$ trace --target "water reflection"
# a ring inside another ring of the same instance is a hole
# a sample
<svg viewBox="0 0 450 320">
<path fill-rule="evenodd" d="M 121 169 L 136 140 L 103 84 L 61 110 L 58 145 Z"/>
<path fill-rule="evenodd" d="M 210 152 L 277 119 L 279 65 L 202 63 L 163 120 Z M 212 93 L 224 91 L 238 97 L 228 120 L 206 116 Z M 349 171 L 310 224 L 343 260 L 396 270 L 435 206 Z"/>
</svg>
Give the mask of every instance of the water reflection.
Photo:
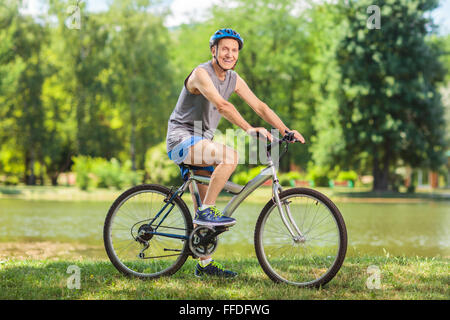
<svg viewBox="0 0 450 320">
<path fill-rule="evenodd" d="M 399 204 L 359 203 L 337 203 L 339 208 L 344 217 L 348 231 L 348 255 L 358 255 L 362 254 L 383 255 L 388 251 L 391 255 L 424 256 L 450 256 L 450 217 L 449 202 L 438 202 L 404 203 Z M 17 241 L 48 241 L 81 243 L 86 245 L 99 246 L 99 252 L 103 244 L 102 236 L 104 219 L 110 205 L 110 202 L 75 202 L 41 201 L 10 199 L 0 199 L 0 250 L 1 243 Z M 253 250 L 254 229 L 258 215 L 265 204 L 242 203 L 233 216 L 239 223 L 221 236 L 218 254 L 226 248 L 235 254 L 250 254 Z M 226 203 L 218 203 L 222 209 Z"/>
</svg>

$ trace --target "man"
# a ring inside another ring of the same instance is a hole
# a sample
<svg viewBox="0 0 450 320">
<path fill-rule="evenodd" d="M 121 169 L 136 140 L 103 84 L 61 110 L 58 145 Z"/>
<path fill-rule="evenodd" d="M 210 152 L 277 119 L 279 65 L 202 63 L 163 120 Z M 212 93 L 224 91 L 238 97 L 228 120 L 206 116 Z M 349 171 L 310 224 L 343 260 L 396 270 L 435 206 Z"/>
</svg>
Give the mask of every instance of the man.
<svg viewBox="0 0 450 320">
<path fill-rule="evenodd" d="M 245 43 L 239 34 L 231 29 L 220 29 L 211 36 L 209 43 L 212 60 L 202 64 L 195 68 L 185 80 L 184 85 L 175 108 L 170 117 L 166 142 L 169 158 L 179 165 L 185 164 L 202 168 L 195 173 L 211 176 L 211 182 L 209 186 L 198 184 L 202 206 L 198 209 L 194 198 L 195 215 L 194 224 L 198 225 L 221 226 L 233 226 L 236 222 L 234 218 L 224 216 L 215 206 L 216 199 L 238 164 L 238 156 L 235 150 L 225 145 L 212 141 L 214 133 L 222 116 L 249 134 L 259 134 L 272 141 L 272 136 L 265 128 L 259 127 L 254 128 L 243 118 L 233 105 L 227 101 L 232 93 L 236 92 L 260 117 L 282 133 L 291 131 L 267 105 L 256 97 L 239 75 L 233 70 L 238 60 L 239 53 Z M 214 275 L 233 278 L 237 273 L 225 269 L 209 257 L 201 258 L 195 270 L 195 276 Z M 303 143 L 305 141 L 301 134 L 293 130 L 295 139 Z M 196 129 L 200 123 L 200 133 Z"/>
</svg>

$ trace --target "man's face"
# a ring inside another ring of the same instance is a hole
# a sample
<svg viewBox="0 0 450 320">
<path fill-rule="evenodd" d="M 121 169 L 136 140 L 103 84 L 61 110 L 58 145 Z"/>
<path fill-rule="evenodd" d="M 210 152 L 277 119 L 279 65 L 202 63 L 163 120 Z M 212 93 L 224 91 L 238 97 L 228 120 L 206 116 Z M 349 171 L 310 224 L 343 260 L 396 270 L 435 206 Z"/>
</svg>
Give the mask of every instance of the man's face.
<svg viewBox="0 0 450 320">
<path fill-rule="evenodd" d="M 239 45 L 237 41 L 230 38 L 220 39 L 218 45 L 218 50 L 217 59 L 219 60 L 219 64 L 225 69 L 229 69 L 233 68 L 238 58 L 239 52 Z M 213 57 L 215 54 L 216 46 L 212 46 L 212 51 Z"/>
</svg>

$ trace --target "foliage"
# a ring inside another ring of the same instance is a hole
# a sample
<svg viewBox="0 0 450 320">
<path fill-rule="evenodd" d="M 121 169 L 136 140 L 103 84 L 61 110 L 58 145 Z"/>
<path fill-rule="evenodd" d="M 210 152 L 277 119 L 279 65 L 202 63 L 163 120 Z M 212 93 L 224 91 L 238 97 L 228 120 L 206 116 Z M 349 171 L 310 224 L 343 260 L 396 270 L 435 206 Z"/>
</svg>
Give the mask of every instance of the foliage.
<svg viewBox="0 0 450 320">
<path fill-rule="evenodd" d="M 166 128 L 163 124 L 167 123 L 172 108 L 166 107 L 175 105 L 178 92 L 174 92 L 174 84 L 172 76 L 172 64 L 168 53 L 171 48 L 169 32 L 163 25 L 163 16 L 152 15 L 148 11 L 151 6 L 151 1 L 120 0 L 114 1 L 108 13 L 107 19 L 111 28 L 108 32 L 109 41 L 106 48 L 111 52 L 110 64 L 105 81 L 112 86 L 111 99 L 120 115 L 118 121 L 127 133 L 127 138 L 133 168 L 138 167 L 143 168 L 146 150 L 166 137 Z M 135 4 L 139 5 L 137 10 Z"/>
<path fill-rule="evenodd" d="M 133 171 L 131 167 L 131 161 L 126 161 L 122 166 L 117 159 L 113 158 L 109 161 L 103 158 L 86 156 L 78 156 L 73 158 L 74 164 L 74 170 L 76 174 L 76 183 L 79 188 L 86 191 L 89 187 L 108 188 L 112 187 L 119 190 L 125 187 L 137 185 L 142 182 L 142 173 L 138 171 Z"/>
<path fill-rule="evenodd" d="M 72 156 L 77 155 L 132 160 L 132 169 L 143 169 L 146 149 L 165 137 L 165 124 L 171 109 L 162 106 L 175 105 L 175 96 L 168 52 L 170 48 L 168 31 L 162 24 L 163 15 L 155 15 L 149 12 L 150 1 L 114 1 L 107 12 L 89 13 L 84 2 L 79 3 L 81 14 L 81 30 L 67 28 L 66 24 L 68 0 L 49 0 L 49 12 L 38 21 L 20 11 L 21 2 L 1 0 L 0 67 L 0 142 L 9 149 L 15 147 L 26 183 L 34 184 L 36 168 L 43 167 L 55 185 L 60 172 L 69 170 Z"/>
<path fill-rule="evenodd" d="M 41 53 L 41 48 L 47 40 L 47 31 L 46 27 L 34 22 L 32 18 L 19 15 L 19 4 L 13 1 L 1 1 L 0 6 L 2 7 L 0 37 L 0 129 L 0 141 L 8 146 L 13 146 L 22 157 L 21 161 L 24 167 L 24 180 L 30 184 L 36 184 L 35 164 L 43 159 L 42 149 L 48 141 L 44 124 L 45 113 L 41 98 L 42 86 L 45 76 L 42 64 L 44 58 Z"/>
<path fill-rule="evenodd" d="M 247 171 L 242 171 L 232 176 L 232 181 L 237 184 L 244 185 L 249 181 L 254 178 L 260 173 L 262 169 L 267 168 L 264 166 L 259 166 L 252 168 Z"/>
<path fill-rule="evenodd" d="M 442 96 L 442 101 L 445 111 L 445 115 L 444 116 L 447 128 L 445 138 L 447 149 L 450 147 L 450 90 L 450 33 L 445 36 L 441 36 L 439 37 L 435 35 L 430 37 L 429 41 L 431 45 L 437 48 L 440 48 L 440 60 L 446 71 L 446 73 L 444 81 L 440 87 L 440 92 Z"/>
<path fill-rule="evenodd" d="M 133 186 L 138 184 L 142 182 L 142 172 L 132 170 L 132 164 L 130 160 L 127 160 L 121 165 L 117 159 L 113 158 L 109 161 L 102 158 L 96 158 L 93 163 L 92 172 L 97 178 L 96 187 L 103 188 L 113 187 L 119 190 L 127 186 Z"/>
<path fill-rule="evenodd" d="M 310 164 L 307 171 L 307 180 L 312 181 L 314 186 L 319 187 L 328 187 L 329 185 L 329 179 L 330 181 L 329 174 L 330 170 L 327 167 L 315 166 L 310 163 Z"/>
<path fill-rule="evenodd" d="M 312 38 L 316 40 L 313 44 L 316 48 L 317 54 L 315 57 L 315 62 L 311 67 L 312 87 L 314 91 L 314 96 L 316 107 L 312 125 L 314 130 L 310 139 L 312 143 L 312 159 L 317 166 L 334 166 L 336 156 L 343 152 L 345 146 L 345 142 L 339 120 L 340 119 L 339 112 L 338 90 L 341 85 L 341 75 L 339 69 L 339 65 L 336 58 L 336 51 L 339 45 L 346 33 L 349 27 L 344 14 L 339 6 L 332 5 L 325 3 L 312 11 L 311 16 L 312 22 L 307 26 Z"/>
<path fill-rule="evenodd" d="M 306 176 L 297 171 L 289 171 L 291 172 L 283 173 L 282 173 L 278 175 L 279 181 L 282 186 L 294 186 L 296 185 L 292 183 L 296 180 L 305 180 L 303 179 L 307 177 Z"/>
<path fill-rule="evenodd" d="M 336 179 L 338 181 L 352 181 L 353 183 L 354 184 L 358 178 L 358 176 L 356 172 L 352 170 L 348 171 L 340 171 Z"/>
<path fill-rule="evenodd" d="M 367 152 L 373 171 L 374 181 L 373 190 L 387 190 L 390 180 L 392 168 L 401 160 L 406 165 L 413 167 L 426 167 L 437 169 L 444 161 L 444 140 L 445 124 L 443 120 L 443 110 L 437 84 L 443 79 L 444 71 L 438 59 L 440 51 L 426 42 L 426 37 L 430 32 L 430 21 L 426 13 L 436 7 L 439 2 L 434 0 L 386 0 L 377 2 L 383 17 L 380 30 L 366 28 L 367 16 L 365 10 L 373 2 L 365 1 L 350 1 L 344 8 L 349 25 L 349 30 L 337 49 L 337 57 L 342 75 L 342 83 L 339 93 L 339 120 L 346 148 L 333 160 L 341 164 L 358 168 L 361 161 L 360 155 Z"/>
<path fill-rule="evenodd" d="M 151 148 L 146 152 L 145 163 L 145 167 L 149 181 L 152 183 L 160 184 L 169 186 L 173 186 L 180 185 L 182 181 L 179 167 L 168 157 L 166 149 L 166 144 L 167 143 L 163 142 Z"/>
<path fill-rule="evenodd" d="M 242 0 L 217 2 L 209 11 L 207 21 L 188 23 L 174 29 L 163 26 L 168 12 L 162 9 L 160 1 L 138 0 L 111 0 L 104 12 L 89 12 L 85 2 L 78 2 L 81 14 L 81 30 L 71 29 L 66 26 L 67 6 L 75 4 L 68 0 L 48 0 L 48 11 L 35 18 L 19 10 L 24 1 L 0 0 L 0 175 L 15 183 L 34 184 L 45 176 L 55 185 L 60 172 L 69 171 L 75 156 L 115 159 L 126 167 L 131 160 L 131 171 L 147 169 L 151 180 L 176 184 L 180 183 L 178 168 L 168 160 L 163 146 L 159 152 L 161 163 L 148 155 L 148 150 L 165 140 L 167 122 L 185 78 L 197 65 L 211 58 L 208 43 L 210 35 L 221 27 L 227 26 L 239 30 L 245 41 L 236 70 L 258 97 L 274 110 L 288 127 L 303 133 L 307 143 L 294 145 L 280 163 L 281 171 L 288 171 L 293 163 L 305 171 L 309 162 L 320 168 L 340 168 L 375 176 L 375 188 L 382 189 L 394 183 L 392 172 L 398 164 L 437 170 L 444 161 L 445 137 L 445 119 L 437 87 L 447 87 L 442 93 L 448 102 L 448 76 L 440 63 L 449 68 L 449 37 L 436 36 L 428 14 L 437 4 L 438 0 L 383 0 L 376 3 L 382 10 L 381 30 L 369 30 L 366 25 L 369 0 L 325 2 L 302 6 L 296 0 Z M 269 127 L 237 94 L 230 100 L 250 124 Z M 252 177 L 238 169 L 233 179 L 243 184 Z M 324 173 L 316 169 L 310 174 L 325 183 Z M 223 119 L 218 128 L 223 131 L 233 125 Z M 117 170 L 109 160 L 105 160 L 112 171 Z M 289 177 L 280 175 L 284 183 L 288 183 Z M 98 171 L 107 181 L 107 172 Z M 121 184 L 102 181 L 106 185 Z"/>
<path fill-rule="evenodd" d="M 76 174 L 76 185 L 82 190 L 86 190 L 93 185 L 89 175 L 92 169 L 91 161 L 89 156 L 78 156 L 73 158 L 73 160 L 74 164 L 72 168 L 73 170 Z"/>
</svg>

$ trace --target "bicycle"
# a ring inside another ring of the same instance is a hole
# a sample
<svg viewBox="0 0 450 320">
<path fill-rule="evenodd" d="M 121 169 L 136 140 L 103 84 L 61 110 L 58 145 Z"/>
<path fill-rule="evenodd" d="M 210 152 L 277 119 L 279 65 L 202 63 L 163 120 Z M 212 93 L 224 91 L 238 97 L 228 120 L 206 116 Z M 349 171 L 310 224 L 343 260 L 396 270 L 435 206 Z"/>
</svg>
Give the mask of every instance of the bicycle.
<svg viewBox="0 0 450 320">
<path fill-rule="evenodd" d="M 283 190 L 279 182 L 271 153 L 274 147 L 284 147 L 279 159 L 287 152 L 289 143 L 293 141 L 293 136 L 288 133 L 281 139 L 273 138 L 272 143 L 267 145 L 268 166 L 244 186 L 228 181 L 223 189 L 233 195 L 223 211 L 224 215 L 231 216 L 241 203 L 256 189 L 272 178 L 272 197 L 262 210 L 257 220 L 254 233 L 254 242 L 257 259 L 263 270 L 271 280 L 303 287 L 320 287 L 329 282 L 337 273 L 343 264 L 347 248 L 347 231 L 342 215 L 334 203 L 327 197 L 316 190 L 305 188 L 292 188 Z M 189 257 L 197 258 L 211 255 L 217 248 L 219 235 L 229 229 L 224 227 L 193 226 L 191 213 L 181 197 L 192 183 L 197 205 L 201 206 L 197 183 L 209 184 L 211 178 L 195 174 L 192 166 L 186 166 L 189 170 L 189 176 L 177 190 L 156 184 L 144 184 L 130 188 L 118 197 L 111 206 L 106 217 L 103 232 L 105 248 L 110 260 L 117 270 L 125 275 L 141 278 L 153 278 L 172 275 L 177 272 Z"/>
</svg>

